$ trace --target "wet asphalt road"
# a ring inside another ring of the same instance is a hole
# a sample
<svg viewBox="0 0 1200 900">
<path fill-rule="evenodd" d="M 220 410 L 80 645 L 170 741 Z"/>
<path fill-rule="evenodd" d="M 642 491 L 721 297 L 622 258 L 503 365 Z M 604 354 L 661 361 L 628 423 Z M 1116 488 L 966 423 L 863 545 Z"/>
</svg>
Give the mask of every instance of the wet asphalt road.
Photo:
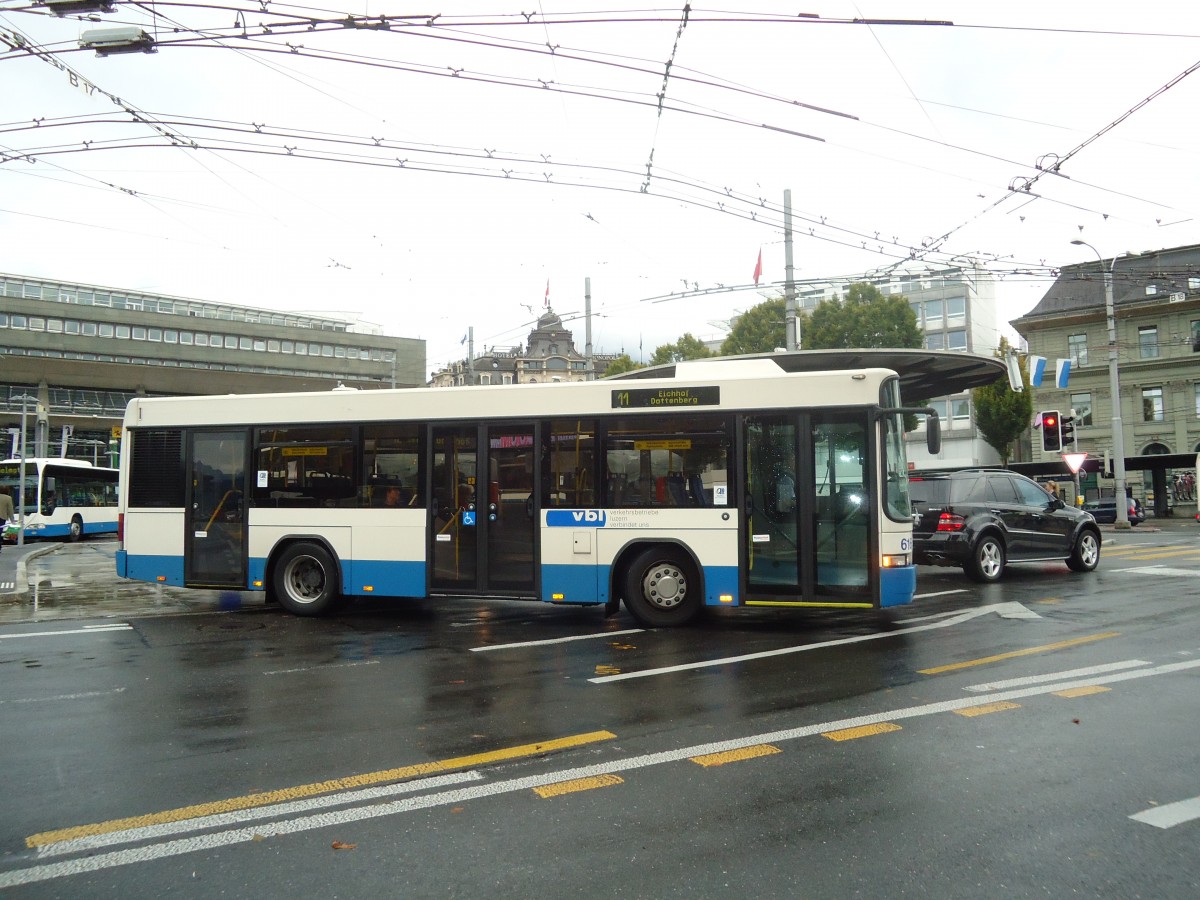
<svg viewBox="0 0 1200 900">
<path fill-rule="evenodd" d="M 1200 891 L 1200 719 L 1200 530 L 1182 524 L 1116 536 L 1108 530 L 1100 572 L 1078 577 L 1059 564 L 1013 569 L 1002 584 L 980 588 L 954 570 L 921 569 L 919 601 L 886 623 L 853 613 L 716 615 L 685 631 L 639 631 L 628 617 L 502 601 L 355 602 L 329 620 L 301 620 L 242 596 L 116 583 L 109 541 L 89 541 L 25 560 L 29 591 L 0 604 L 0 890 L 6 897 L 283 896 L 954 896 L 1191 897 Z M 0 583 L 18 567 L 10 546 L 0 554 Z"/>
</svg>

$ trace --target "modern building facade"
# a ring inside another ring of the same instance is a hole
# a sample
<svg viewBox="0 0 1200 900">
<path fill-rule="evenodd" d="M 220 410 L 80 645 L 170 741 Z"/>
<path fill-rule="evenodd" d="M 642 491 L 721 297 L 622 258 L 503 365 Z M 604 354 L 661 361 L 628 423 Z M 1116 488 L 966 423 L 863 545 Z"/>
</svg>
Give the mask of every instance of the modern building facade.
<svg viewBox="0 0 1200 900">
<path fill-rule="evenodd" d="M 431 387 L 536 383 L 593 380 L 602 374 L 615 357 L 610 354 L 595 354 L 589 358 L 576 349 L 572 333 L 551 309 L 547 309 L 538 319 L 529 336 L 527 345 L 502 348 L 489 348 L 478 354 L 469 346 L 467 358 L 456 361 L 433 373 L 429 383 Z"/>
<path fill-rule="evenodd" d="M 1065 416 L 1075 409 L 1077 448 L 1095 458 L 1112 455 L 1114 401 L 1109 379 L 1109 348 L 1105 285 L 1106 275 L 1111 279 L 1120 393 L 1119 398 L 1125 458 L 1146 457 L 1132 462 L 1129 483 L 1136 497 L 1147 499 L 1152 493 L 1162 502 L 1173 470 L 1194 468 L 1195 453 L 1200 453 L 1200 244 L 1063 266 L 1054 284 L 1031 311 L 1011 323 L 1027 341 L 1029 353 L 1047 358 L 1049 369 L 1058 358 L 1072 361 L 1067 388 L 1058 390 L 1052 379 L 1034 390 L 1034 410 L 1058 410 Z M 1045 453 L 1035 436 L 1033 456 L 1047 460 L 1058 455 Z M 1098 489 L 1111 491 L 1113 481 L 1101 479 Z"/>
<path fill-rule="evenodd" d="M 924 334 L 926 349 L 958 351 L 991 356 L 1000 344 L 994 276 L 975 261 L 962 258 L 966 265 L 936 269 L 923 267 L 919 270 L 895 271 L 878 277 L 861 279 L 876 287 L 886 296 L 901 295 L 908 301 Z M 905 399 L 914 402 L 920 400 L 937 410 L 942 424 L 942 451 L 935 457 L 928 453 L 925 444 L 923 420 L 918 430 L 907 438 L 907 452 L 910 463 L 915 469 L 948 468 L 999 464 L 998 452 L 985 442 L 975 427 L 970 394 L 962 393 L 942 397 Z M 844 293 L 845 284 L 813 285 L 799 292 L 797 298 L 797 311 L 810 312 L 820 303 Z"/>
<path fill-rule="evenodd" d="M 29 456 L 60 456 L 65 438 L 69 457 L 103 460 L 131 396 L 305 391 L 331 389 L 340 383 L 363 390 L 424 384 L 425 341 L 383 335 L 376 326 L 329 316 L 304 315 L 106 287 L 0 274 L 0 419 L 10 436 L 1 453 L 16 455 L 22 418 L 26 425 L 26 451 Z"/>
</svg>

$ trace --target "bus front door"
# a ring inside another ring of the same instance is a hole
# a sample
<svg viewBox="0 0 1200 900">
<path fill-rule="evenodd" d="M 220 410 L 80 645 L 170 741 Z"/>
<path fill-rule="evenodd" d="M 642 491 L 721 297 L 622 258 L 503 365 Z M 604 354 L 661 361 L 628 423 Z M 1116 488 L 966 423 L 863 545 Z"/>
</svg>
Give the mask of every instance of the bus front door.
<svg viewBox="0 0 1200 900">
<path fill-rule="evenodd" d="M 195 431 L 189 435 L 188 455 L 190 476 L 189 483 L 187 531 L 185 545 L 185 579 L 188 587 L 224 587 L 246 589 L 245 500 L 244 494 L 247 433 L 243 430 L 209 432 Z"/>
<path fill-rule="evenodd" d="M 431 587 L 432 591 L 530 593 L 534 586 L 535 505 L 534 482 L 536 445 L 533 424 L 495 426 L 437 426 L 432 429 L 430 528 Z"/>
</svg>

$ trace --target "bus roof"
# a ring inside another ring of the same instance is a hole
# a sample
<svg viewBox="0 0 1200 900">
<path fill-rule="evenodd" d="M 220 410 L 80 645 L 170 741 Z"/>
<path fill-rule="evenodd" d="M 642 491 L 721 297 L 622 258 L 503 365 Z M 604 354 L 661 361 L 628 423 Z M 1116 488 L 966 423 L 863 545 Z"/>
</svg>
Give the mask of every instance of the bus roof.
<svg viewBox="0 0 1200 900">
<path fill-rule="evenodd" d="M 434 421 L 599 415 L 621 412 L 644 414 L 689 408 L 693 411 L 780 408 L 803 406 L 871 406 L 880 403 L 880 384 L 895 377 L 893 370 L 869 367 L 789 372 L 768 358 L 741 358 L 712 363 L 705 361 L 680 365 L 657 373 L 657 379 L 633 383 L 611 379 L 589 382 L 547 382 L 498 386 L 488 389 L 468 385 L 442 388 L 405 388 L 389 390 L 334 389 L 321 392 L 132 398 L 125 414 L 125 427 L 171 427 L 179 425 L 237 425 L 272 422 L 388 421 L 400 418 Z"/>
<path fill-rule="evenodd" d="M 876 368 L 893 370 L 899 375 L 902 395 L 907 402 L 959 393 L 968 389 L 988 385 L 1006 376 L 1006 365 L 1001 359 L 954 351 L 940 351 L 917 349 L 838 349 L 764 353 L 730 357 L 717 357 L 649 367 L 622 374 L 608 380 L 685 377 L 704 377 L 700 371 L 713 367 L 710 377 L 720 376 L 720 365 L 728 361 L 765 360 L 787 373 Z"/>
</svg>

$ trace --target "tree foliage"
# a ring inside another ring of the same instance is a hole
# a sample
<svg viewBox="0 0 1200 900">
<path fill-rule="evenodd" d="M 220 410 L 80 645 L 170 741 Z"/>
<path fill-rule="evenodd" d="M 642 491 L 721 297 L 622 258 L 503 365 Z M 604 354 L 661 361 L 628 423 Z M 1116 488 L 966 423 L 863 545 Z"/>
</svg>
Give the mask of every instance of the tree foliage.
<svg viewBox="0 0 1200 900">
<path fill-rule="evenodd" d="M 1002 378 L 992 384 L 971 390 L 975 423 L 985 441 L 1000 454 L 1003 465 L 1007 466 L 1011 453 L 1012 443 L 1029 427 L 1032 414 L 1032 404 L 1027 367 L 1022 362 L 1020 370 L 1025 391 L 1013 392 L 1006 377 Z M 1007 339 L 1002 337 L 996 355 L 1003 360 L 1011 351 Z"/>
<path fill-rule="evenodd" d="M 806 349 L 921 348 L 925 342 L 915 314 L 902 295 L 885 296 L 879 289 L 868 283 L 854 283 L 841 299 L 823 301 L 804 321 L 802 331 L 802 347 Z"/>
<path fill-rule="evenodd" d="M 614 359 L 607 367 L 604 372 L 602 377 L 606 377 L 613 376 L 644 367 L 641 364 L 635 363 L 628 354 L 621 354 Z"/>
<path fill-rule="evenodd" d="M 689 332 L 682 335 L 675 343 L 658 346 L 650 360 L 650 365 L 656 365 L 709 357 L 714 354 L 698 339 Z"/>
<path fill-rule="evenodd" d="M 729 335 L 722 344 L 721 355 L 735 355 L 752 353 L 769 352 L 778 347 L 784 346 L 786 338 L 785 319 L 785 302 L 782 297 L 763 302 L 749 309 L 738 317 Z"/>
</svg>

